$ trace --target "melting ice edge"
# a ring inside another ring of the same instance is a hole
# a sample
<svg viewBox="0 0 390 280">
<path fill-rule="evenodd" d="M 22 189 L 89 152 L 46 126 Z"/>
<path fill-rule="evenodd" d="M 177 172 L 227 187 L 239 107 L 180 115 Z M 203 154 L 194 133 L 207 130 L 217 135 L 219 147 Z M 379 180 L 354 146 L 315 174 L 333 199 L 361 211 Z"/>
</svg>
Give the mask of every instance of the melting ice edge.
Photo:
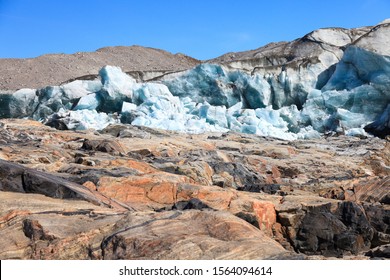
<svg viewBox="0 0 390 280">
<path fill-rule="evenodd" d="M 59 86 L 50 86 L 39 89 L 25 89 L 0 94 L 0 118 L 31 118 L 61 129 L 103 129 L 109 124 L 118 122 L 189 133 L 218 132 L 232 131 L 274 137 L 287 140 L 318 138 L 324 133 L 335 132 L 353 136 L 360 135 L 367 136 L 367 132 L 374 133 L 388 124 L 390 117 L 390 57 L 382 55 L 351 45 L 345 51 L 341 60 L 330 68 L 323 71 L 316 64 L 310 65 L 303 69 L 282 69 L 276 74 L 256 73 L 252 74 L 239 70 L 233 70 L 223 66 L 214 64 L 201 64 L 187 71 L 170 74 L 155 82 L 139 83 L 116 66 L 106 66 L 100 70 L 97 80 L 78 80 Z M 329 75 L 325 79 L 319 72 Z"/>
</svg>

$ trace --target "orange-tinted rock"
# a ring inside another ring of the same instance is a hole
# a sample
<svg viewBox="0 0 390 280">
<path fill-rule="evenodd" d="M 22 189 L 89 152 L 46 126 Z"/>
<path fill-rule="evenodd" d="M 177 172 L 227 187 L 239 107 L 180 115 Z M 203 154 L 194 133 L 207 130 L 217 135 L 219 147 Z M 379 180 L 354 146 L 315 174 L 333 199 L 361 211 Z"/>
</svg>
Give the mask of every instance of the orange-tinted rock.
<svg viewBox="0 0 390 280">
<path fill-rule="evenodd" d="M 143 173 L 151 173 L 159 171 L 152 167 L 148 164 L 144 162 L 132 160 L 124 159 L 114 159 L 116 160 L 111 160 L 106 163 L 108 168 L 109 166 L 110 168 L 115 167 L 126 167 L 137 170 Z"/>
<path fill-rule="evenodd" d="M 255 214 L 258 220 L 259 226 L 259 228 L 268 234 L 268 235 L 272 235 L 272 229 L 276 222 L 276 214 L 274 204 L 270 202 L 264 201 L 253 201 L 252 205 L 253 211 Z"/>
<path fill-rule="evenodd" d="M 97 191 L 97 187 L 96 186 L 93 182 L 89 181 L 86 182 L 82 185 L 86 187 L 90 190 L 93 191 Z"/>
<path fill-rule="evenodd" d="M 224 189 L 214 186 L 203 186 L 186 184 L 182 184 L 178 189 L 177 197 L 177 201 L 187 201 L 192 198 L 196 198 L 200 200 L 204 203 L 209 207 L 218 210 L 228 210 L 231 202 L 237 195 L 235 191 L 228 189 Z"/>
<path fill-rule="evenodd" d="M 7 222 L 14 218 L 18 216 L 25 216 L 31 214 L 31 212 L 27 210 L 15 210 L 11 209 L 10 211 L 3 216 L 0 216 L 0 228 Z"/>
<path fill-rule="evenodd" d="M 281 183 L 281 174 L 277 166 L 272 166 L 271 165 L 269 173 L 268 171 L 266 177 L 266 182 L 269 184 L 274 184 Z"/>
<path fill-rule="evenodd" d="M 98 191 L 106 196 L 120 201 L 139 209 L 146 209 L 151 208 L 153 209 L 170 205 L 172 206 L 176 201 L 177 184 L 191 182 L 191 180 L 186 177 L 160 172 L 138 176 L 120 177 L 121 178 L 110 177 L 101 177 L 98 183 Z"/>
</svg>

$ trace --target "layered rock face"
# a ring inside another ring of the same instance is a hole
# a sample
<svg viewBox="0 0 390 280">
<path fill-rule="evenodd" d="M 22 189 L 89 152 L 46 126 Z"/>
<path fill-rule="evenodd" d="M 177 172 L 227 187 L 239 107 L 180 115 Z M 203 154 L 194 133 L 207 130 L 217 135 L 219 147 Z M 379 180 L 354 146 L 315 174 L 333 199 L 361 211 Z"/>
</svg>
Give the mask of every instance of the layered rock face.
<svg viewBox="0 0 390 280">
<path fill-rule="evenodd" d="M 355 258 L 386 258 L 386 245 L 390 243 L 389 220 L 389 143 L 378 138 L 364 139 L 343 136 L 291 142 L 245 134 L 229 133 L 190 135 L 127 125 L 113 124 L 100 131 L 59 131 L 34 121 L 9 119 L 1 121 L 0 166 L 0 237 L 0 259 L 266 259 Z"/>
</svg>

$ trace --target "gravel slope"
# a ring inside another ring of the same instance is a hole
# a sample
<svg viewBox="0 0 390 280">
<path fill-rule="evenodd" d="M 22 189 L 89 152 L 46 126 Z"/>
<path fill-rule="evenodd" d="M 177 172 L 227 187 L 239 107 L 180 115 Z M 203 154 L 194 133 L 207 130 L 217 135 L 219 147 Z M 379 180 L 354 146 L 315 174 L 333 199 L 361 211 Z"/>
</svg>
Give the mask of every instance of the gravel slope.
<svg viewBox="0 0 390 280">
<path fill-rule="evenodd" d="M 14 90 L 22 88 L 38 88 L 50 85 L 57 85 L 69 80 L 86 75 L 96 75 L 101 68 L 106 65 L 113 65 L 121 67 L 125 72 L 136 71 L 175 71 L 188 69 L 198 64 L 199 61 L 191 57 L 181 54 L 173 54 L 162 50 L 137 46 L 126 47 L 120 46 L 101 48 L 94 52 L 80 52 L 73 54 L 48 54 L 34 58 L 22 59 L 0 59 L 0 90 Z"/>
</svg>

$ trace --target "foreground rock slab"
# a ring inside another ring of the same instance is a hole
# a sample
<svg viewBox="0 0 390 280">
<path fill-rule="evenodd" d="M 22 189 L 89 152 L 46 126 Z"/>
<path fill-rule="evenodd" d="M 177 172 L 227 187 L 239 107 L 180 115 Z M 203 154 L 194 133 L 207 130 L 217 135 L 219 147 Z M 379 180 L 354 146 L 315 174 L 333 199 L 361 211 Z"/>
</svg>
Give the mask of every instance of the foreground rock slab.
<svg viewBox="0 0 390 280">
<path fill-rule="evenodd" d="M 160 213 L 146 212 L 131 212 L 126 214 L 109 209 L 95 206 L 83 201 L 53 199 L 41 195 L 0 192 L 0 237 L 0 259 L 7 259 L 188 259 L 258 259 L 276 257 L 291 258 L 296 257 L 294 253 L 288 252 L 279 244 L 253 226 L 227 212 L 190 210 L 186 211 L 172 211 Z"/>
<path fill-rule="evenodd" d="M 119 223 L 125 223 L 129 226 L 115 233 L 104 240 L 102 247 L 102 254 L 105 259 L 230 259 L 263 259 L 278 256 L 294 256 L 293 252 L 287 255 L 282 246 L 248 223 L 228 213 L 224 212 L 190 210 L 185 212 L 177 211 L 144 214 L 140 213 L 131 214 Z"/>
<path fill-rule="evenodd" d="M 284 141 L 250 135 L 223 133 L 189 135 L 126 125 L 112 125 L 101 131 L 58 131 L 34 121 L 9 119 L 0 121 L 0 258 L 5 259 L 245 259 L 338 258 L 353 259 L 386 258 L 387 247 L 390 242 L 389 167 L 389 143 L 377 138 L 333 137 L 304 141 Z"/>
</svg>

